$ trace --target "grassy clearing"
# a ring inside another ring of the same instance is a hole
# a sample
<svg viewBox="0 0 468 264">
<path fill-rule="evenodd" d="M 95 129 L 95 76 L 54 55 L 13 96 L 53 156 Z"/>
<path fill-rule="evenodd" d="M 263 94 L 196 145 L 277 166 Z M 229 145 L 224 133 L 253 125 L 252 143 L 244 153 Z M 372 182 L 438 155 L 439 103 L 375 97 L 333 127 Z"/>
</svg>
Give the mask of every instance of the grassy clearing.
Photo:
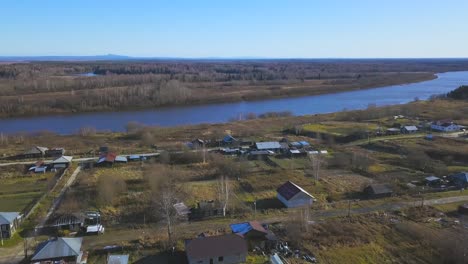
<svg viewBox="0 0 468 264">
<path fill-rule="evenodd" d="M 374 131 L 379 127 L 375 124 L 369 123 L 370 124 L 355 122 L 342 122 L 329 121 L 325 122 L 304 125 L 303 127 L 304 131 L 309 132 L 328 134 L 335 136 L 347 136 L 352 134 L 356 132 L 365 131 Z"/>
</svg>

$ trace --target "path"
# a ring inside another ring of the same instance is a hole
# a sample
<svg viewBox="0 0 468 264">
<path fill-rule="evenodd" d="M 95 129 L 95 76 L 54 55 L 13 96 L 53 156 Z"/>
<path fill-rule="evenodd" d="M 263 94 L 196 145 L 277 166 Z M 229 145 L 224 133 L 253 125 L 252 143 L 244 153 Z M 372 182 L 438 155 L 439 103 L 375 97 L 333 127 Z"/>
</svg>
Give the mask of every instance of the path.
<svg viewBox="0 0 468 264">
<path fill-rule="evenodd" d="M 0 264 L 11 264 L 20 263 L 24 258 L 24 252 L 23 243 L 19 243 L 19 244 L 13 247 L 9 248 L 0 248 Z M 81 170 L 81 166 L 78 166 L 69 178 L 62 188 L 57 198 L 54 200 L 45 217 L 35 228 L 39 228 L 43 226 L 55 210 L 62 200 L 64 195 L 68 189 L 75 181 L 78 175 Z"/>
</svg>

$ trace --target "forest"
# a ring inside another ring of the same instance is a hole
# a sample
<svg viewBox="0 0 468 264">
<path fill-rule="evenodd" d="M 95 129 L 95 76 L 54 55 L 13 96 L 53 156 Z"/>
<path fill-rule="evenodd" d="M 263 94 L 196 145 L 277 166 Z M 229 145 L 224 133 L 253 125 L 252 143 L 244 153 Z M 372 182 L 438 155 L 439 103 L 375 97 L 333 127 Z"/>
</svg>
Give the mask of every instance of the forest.
<svg viewBox="0 0 468 264">
<path fill-rule="evenodd" d="M 0 117 L 9 117 L 61 113 L 105 111 L 150 108 L 172 105 L 195 104 L 249 100 L 258 100 L 270 98 L 321 94 L 422 81 L 435 78 L 434 73 L 468 69 L 468 60 L 459 59 L 421 60 L 402 59 L 382 60 L 359 60 L 344 59 L 340 60 L 166 60 L 71 62 L 32 62 L 0 63 Z"/>
</svg>

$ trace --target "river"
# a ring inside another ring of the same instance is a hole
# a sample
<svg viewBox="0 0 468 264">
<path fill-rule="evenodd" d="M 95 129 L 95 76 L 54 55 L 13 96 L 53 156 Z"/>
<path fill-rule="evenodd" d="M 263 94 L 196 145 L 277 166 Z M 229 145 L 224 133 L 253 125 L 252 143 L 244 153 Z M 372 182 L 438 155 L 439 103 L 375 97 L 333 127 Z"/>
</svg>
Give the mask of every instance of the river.
<svg viewBox="0 0 468 264">
<path fill-rule="evenodd" d="M 301 115 L 336 112 L 344 109 L 353 110 L 366 108 L 370 103 L 378 106 L 400 104 L 406 103 L 418 98 L 422 100 L 427 99 L 432 95 L 446 93 L 464 84 L 468 84 L 468 71 L 450 72 L 437 74 L 438 78 L 433 80 L 410 84 L 389 86 L 378 88 L 330 94 L 266 100 L 189 106 L 177 106 L 138 111 L 85 113 L 65 115 L 53 115 L 22 118 L 0 119 L 0 132 L 7 133 L 42 131 L 46 130 L 61 134 L 69 134 L 77 132 L 81 127 L 93 127 L 99 130 L 124 131 L 127 123 L 134 121 L 148 125 L 171 126 L 193 124 L 226 122 L 230 119 L 239 115 L 249 113 L 259 114 L 269 112 L 289 111 L 296 115 Z"/>
</svg>

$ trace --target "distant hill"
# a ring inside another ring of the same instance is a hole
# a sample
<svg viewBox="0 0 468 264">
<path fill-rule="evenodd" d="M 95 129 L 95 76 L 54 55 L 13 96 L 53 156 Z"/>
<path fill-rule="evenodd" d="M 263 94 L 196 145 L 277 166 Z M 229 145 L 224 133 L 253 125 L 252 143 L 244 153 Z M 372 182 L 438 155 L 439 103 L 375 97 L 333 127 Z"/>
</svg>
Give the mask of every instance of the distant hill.
<svg viewBox="0 0 468 264">
<path fill-rule="evenodd" d="M 106 55 L 83 56 L 0 56 L 0 61 L 12 62 L 31 61 L 90 61 L 123 60 L 127 60 L 132 59 L 132 57 L 112 54 Z"/>
<path fill-rule="evenodd" d="M 449 98 L 459 100 L 468 100 L 468 85 L 464 85 L 448 93 L 447 96 Z"/>
</svg>

